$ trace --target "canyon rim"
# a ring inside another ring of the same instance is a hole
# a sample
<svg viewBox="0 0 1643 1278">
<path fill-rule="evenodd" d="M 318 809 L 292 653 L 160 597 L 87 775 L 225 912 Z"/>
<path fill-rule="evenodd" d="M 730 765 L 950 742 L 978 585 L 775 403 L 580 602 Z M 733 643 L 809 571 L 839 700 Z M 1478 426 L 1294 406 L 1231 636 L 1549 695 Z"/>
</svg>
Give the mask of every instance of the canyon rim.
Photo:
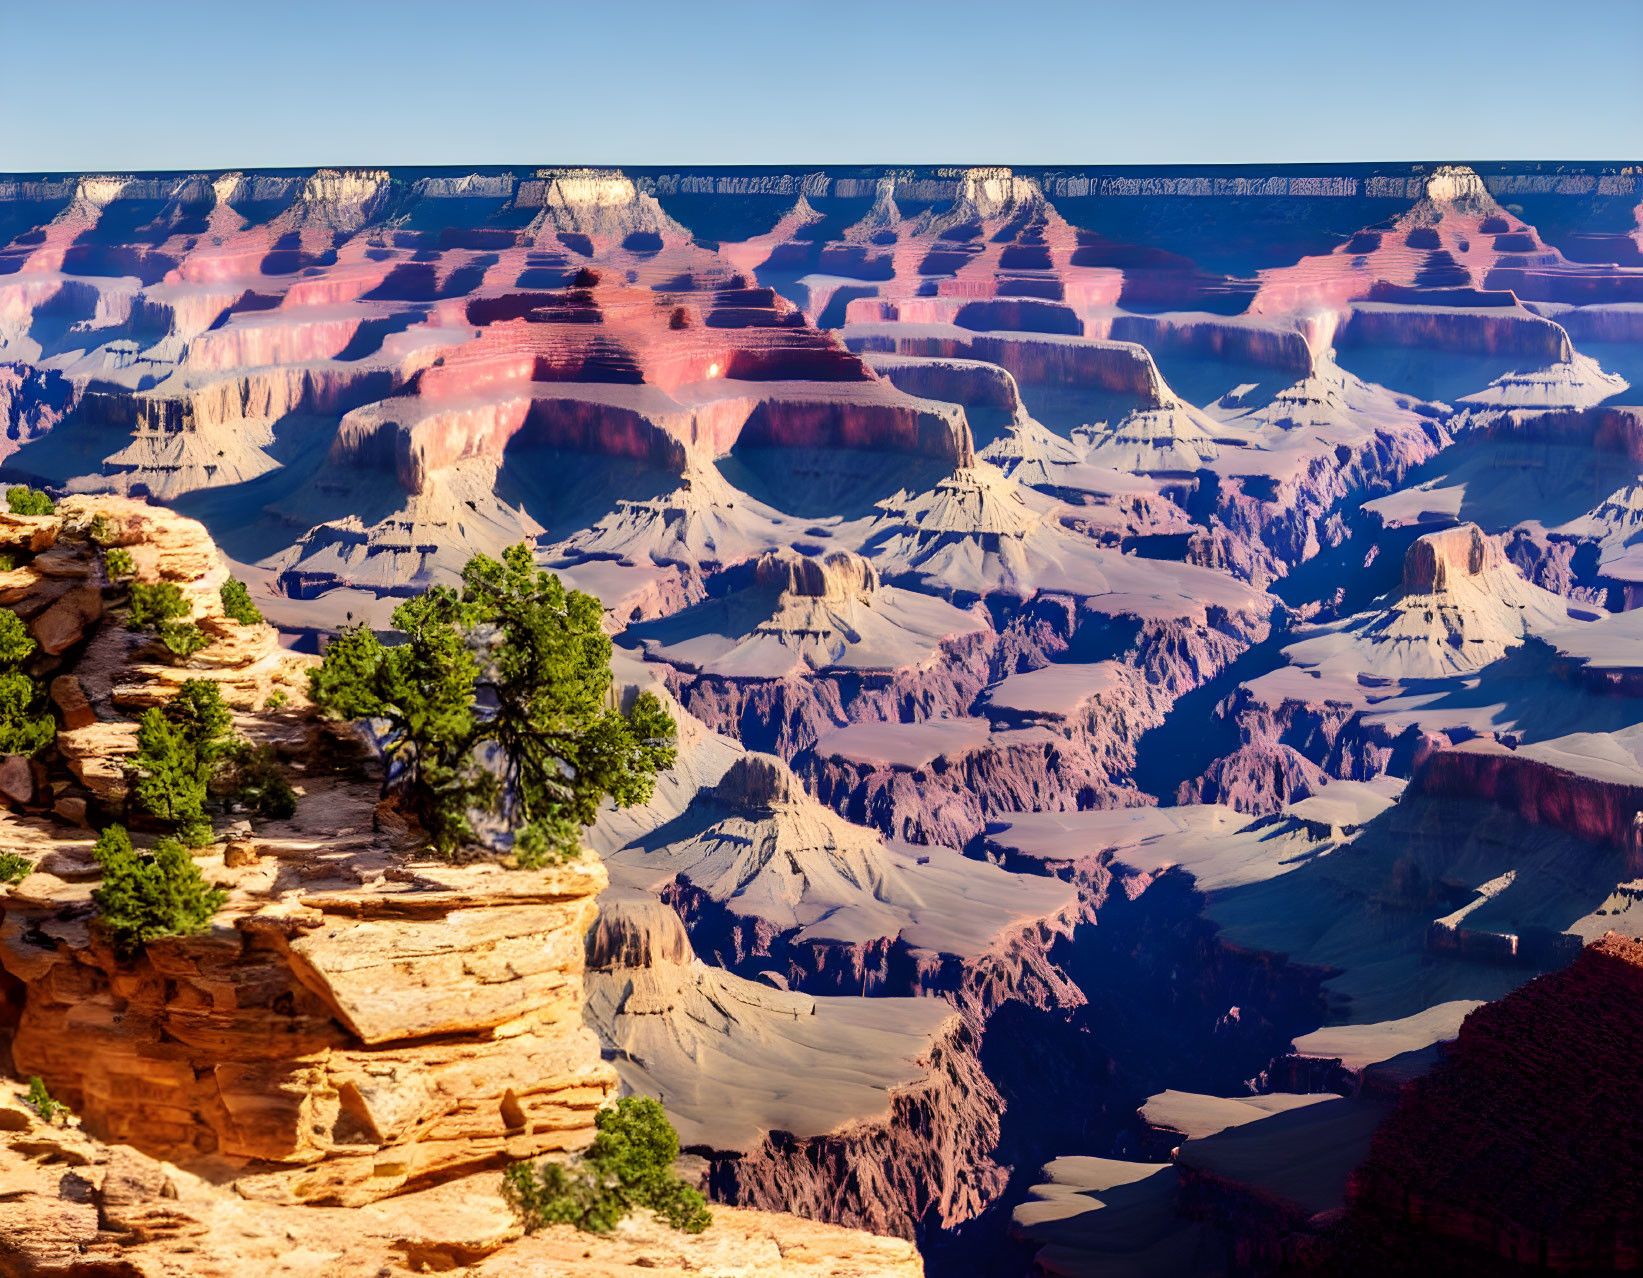
<svg viewBox="0 0 1643 1278">
<path fill-rule="evenodd" d="M 498 76 L 487 143 L 452 101 L 384 104 L 429 157 L 551 136 L 550 154 L 597 157 L 611 119 L 654 127 L 664 154 L 684 124 L 761 163 L 258 164 L 331 102 L 338 154 L 387 132 L 348 91 L 360 69 L 301 67 L 243 163 L 171 164 L 212 135 L 145 101 L 128 163 L 77 163 L 77 105 L 35 94 L 26 57 L 0 49 L 27 115 L 0 147 L 0 1278 L 396 1278 L 400 1275 L 1031 1278 L 1623 1273 L 1643 1256 L 1635 1109 L 1643 1078 L 1643 237 L 1643 159 L 1410 159 L 1353 159 L 1419 112 L 1388 84 L 1364 90 L 1385 121 L 1342 123 L 1342 159 L 1302 163 L 914 163 L 913 121 L 908 14 L 882 14 L 861 66 L 840 54 L 849 0 L 802 43 L 781 14 L 760 39 L 622 0 L 628 22 L 566 6 L 548 99 L 558 111 L 596 87 L 593 29 L 624 57 L 630 97 L 577 122 L 531 123 Z M 986 82 L 1030 159 L 1069 129 L 1065 77 L 1036 85 L 1000 29 Z M 816 73 L 837 65 L 837 126 L 882 163 L 809 165 Z M 431 58 L 340 5 L 333 53 L 370 46 L 403 84 Z M 917 58 L 973 72 L 977 11 L 961 2 L 946 28 L 926 6 Z M 408 26 L 440 12 L 454 63 L 477 75 L 480 18 L 416 0 Z M 300 22 L 245 50 L 247 74 L 320 39 Z M 1444 82 L 1421 120 L 1494 139 Z M 658 98 L 668 32 L 703 83 Z M 1182 75 L 1209 83 L 1205 28 L 1180 33 Z M 768 152 L 766 109 L 793 133 L 791 164 Z M 1580 0 L 1624 44 L 1621 6 Z M 246 127 L 214 64 L 198 80 Z M 953 109 L 941 139 L 991 136 Z M 1112 39 L 1156 21 L 1113 6 Z M 1128 145 L 1101 86 L 1109 146 Z"/>
</svg>

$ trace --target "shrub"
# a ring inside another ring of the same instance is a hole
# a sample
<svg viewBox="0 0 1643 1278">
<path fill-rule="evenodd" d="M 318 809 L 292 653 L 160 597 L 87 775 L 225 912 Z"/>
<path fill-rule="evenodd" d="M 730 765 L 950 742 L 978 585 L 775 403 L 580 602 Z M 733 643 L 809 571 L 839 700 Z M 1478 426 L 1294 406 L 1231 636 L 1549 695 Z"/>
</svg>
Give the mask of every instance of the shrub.
<svg viewBox="0 0 1643 1278">
<path fill-rule="evenodd" d="M 163 645 L 176 657 L 186 659 L 209 645 L 209 640 L 197 625 L 189 621 L 169 619 L 160 623 L 156 632 Z"/>
<path fill-rule="evenodd" d="M 93 851 L 103 870 L 101 885 L 91 894 L 101 923 L 122 957 L 131 957 L 148 942 L 162 937 L 193 934 L 205 930 L 227 894 L 205 882 L 187 849 L 174 838 L 161 838 L 149 856 L 134 851 L 125 827 L 111 825 L 100 837 Z"/>
<path fill-rule="evenodd" d="M 104 514 L 99 513 L 92 520 L 87 529 L 87 535 L 94 544 L 103 547 L 109 547 L 118 535 L 116 528 Z"/>
<path fill-rule="evenodd" d="M 185 618 L 191 615 L 191 607 L 176 584 L 167 582 L 154 584 L 136 583 L 131 586 L 131 602 L 127 625 L 131 631 L 157 627 L 163 621 L 175 618 Z"/>
<path fill-rule="evenodd" d="M 28 628 L 19 616 L 8 608 L 0 611 L 0 667 L 14 669 L 20 666 L 34 654 L 37 644 Z"/>
<path fill-rule="evenodd" d="M 134 559 L 128 550 L 121 548 L 111 548 L 105 552 L 104 559 L 105 571 L 110 580 L 117 580 L 134 576 L 136 571 Z"/>
<path fill-rule="evenodd" d="M 689 1233 L 701 1233 L 712 1221 L 703 1196 L 683 1181 L 672 1169 L 679 1152 L 678 1137 L 659 1103 L 647 1097 L 627 1097 L 597 1115 L 598 1133 L 591 1145 L 568 1165 L 519 1163 L 507 1169 L 502 1192 L 528 1232 L 552 1224 L 569 1223 L 584 1231 L 607 1232 L 634 1209 L 649 1208 L 674 1228 Z"/>
<path fill-rule="evenodd" d="M 0 883 L 14 883 L 19 882 L 33 872 L 33 862 L 15 853 L 5 852 L 0 854 Z"/>
<path fill-rule="evenodd" d="M 14 549 L 0 549 L 0 571 L 10 571 L 20 566 L 22 561 L 20 554 Z"/>
<path fill-rule="evenodd" d="M 242 807 L 251 809 L 270 819 L 283 820 L 295 816 L 297 797 L 269 746 L 254 747 L 243 739 L 235 753 L 230 787 L 234 801 Z"/>
<path fill-rule="evenodd" d="M 525 869 L 536 869 L 568 859 L 561 848 L 555 846 L 540 825 L 532 823 L 519 829 L 515 835 L 513 846 L 514 857 L 518 866 Z"/>
<path fill-rule="evenodd" d="M 58 1114 L 66 1112 L 67 1107 L 51 1097 L 42 1079 L 38 1076 L 30 1076 L 29 1087 L 25 1100 L 37 1113 L 44 1122 L 55 1124 Z"/>
<path fill-rule="evenodd" d="M 130 794 L 142 811 L 179 826 L 179 837 L 195 845 L 209 840 L 211 830 L 204 817 L 211 779 L 237 746 L 231 731 L 232 716 L 215 681 L 192 679 L 185 682 L 165 708 L 151 707 L 139 720 L 138 749 L 128 766 L 134 778 Z"/>
<path fill-rule="evenodd" d="M 36 516 L 55 514 L 55 503 L 46 493 L 26 486 L 12 486 L 7 489 L 7 501 L 11 513 L 17 515 Z"/>
<path fill-rule="evenodd" d="M 255 625 L 263 622 L 263 616 L 252 602 L 247 588 L 243 582 L 232 577 L 220 587 L 220 595 L 225 614 L 242 625 Z"/>
<path fill-rule="evenodd" d="M 584 830 L 607 796 L 623 807 L 649 800 L 657 771 L 673 765 L 677 728 L 654 694 L 642 694 L 626 715 L 609 706 L 611 640 L 602 632 L 602 607 L 595 597 L 565 588 L 555 575 L 535 569 L 528 545 L 507 549 L 501 561 L 478 555 L 464 568 L 462 592 L 437 586 L 397 608 L 392 619 L 406 641 L 388 648 L 364 627 L 345 629 L 330 643 L 321 666 L 310 673 L 312 696 L 320 708 L 341 719 L 380 718 L 388 723 L 388 753 L 436 847 L 448 853 L 472 836 L 469 815 L 476 807 L 507 819 L 516 830 L 516 852 L 521 865 L 575 856 Z M 479 757 L 496 760 L 496 766 L 480 766 Z"/>
<path fill-rule="evenodd" d="M 136 777 L 130 793 L 141 809 L 162 820 L 177 823 L 191 822 L 202 818 L 213 768 L 181 729 L 167 718 L 163 710 L 157 707 L 146 710 L 139 721 L 138 748 L 129 765 Z"/>
<path fill-rule="evenodd" d="M 288 697 L 285 691 L 281 689 L 274 689 L 265 700 L 264 709 L 268 711 L 276 711 L 284 707 L 288 701 Z"/>
<path fill-rule="evenodd" d="M 8 609 L 0 609 L 0 754 L 34 755 L 55 740 L 56 722 L 45 706 L 45 699 L 39 684 L 20 668 L 36 651 L 37 645 L 27 627 L 17 615 Z"/>
</svg>

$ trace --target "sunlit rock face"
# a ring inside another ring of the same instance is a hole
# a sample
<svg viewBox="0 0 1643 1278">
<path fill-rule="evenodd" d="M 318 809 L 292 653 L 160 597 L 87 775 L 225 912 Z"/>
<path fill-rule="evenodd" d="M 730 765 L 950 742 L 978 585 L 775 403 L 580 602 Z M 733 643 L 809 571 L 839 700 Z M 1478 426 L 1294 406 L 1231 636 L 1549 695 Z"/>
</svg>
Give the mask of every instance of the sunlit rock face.
<svg viewBox="0 0 1643 1278">
<path fill-rule="evenodd" d="M 1569 961 L 1607 928 L 1642 932 L 1643 522 L 1641 179 L 1627 165 L 1402 165 L 1195 173 L 988 167 L 679 171 L 562 167 L 0 177 L 0 458 L 7 480 L 50 489 L 60 516 L 0 516 L 0 601 L 25 620 L 58 737 L 39 759 L 0 757 L 0 827 L 36 870 L 0 897 L 0 1040 L 79 1113 L 85 1133 L 183 1169 L 229 1159 L 241 1216 L 206 1194 L 198 1217 L 239 1238 L 314 1236 L 278 1213 L 377 1200 L 383 1221 L 515 1159 L 585 1143 L 594 1111 L 621 1087 L 662 1098 L 720 1204 L 785 1210 L 918 1243 L 933 1274 L 1147 1271 L 1162 1257 L 1304 1262 L 1399 1088 L 1437 1058 L 1468 1012 Z M 522 541 L 543 568 L 602 601 L 620 702 L 654 691 L 679 722 L 679 756 L 646 803 L 601 812 L 575 865 L 521 876 L 427 859 L 375 811 L 379 791 L 308 766 L 296 822 L 255 824 L 216 875 L 232 895 L 213 931 L 122 966 L 89 927 L 90 829 L 121 811 L 139 714 L 200 673 L 295 766 L 341 747 L 302 716 L 303 667 L 348 623 L 388 632 L 398 602 Z M 178 584 L 214 645 L 184 667 L 142 647 L 77 523 L 99 509 L 143 573 Z M 536 1239 L 478 1258 L 491 1219 L 429 1211 L 425 1265 L 595 1268 L 606 1260 Z M 802 1245 L 868 1272 L 907 1272 L 912 1250 L 806 1233 Z M 744 1270 L 775 1273 L 764 1220 L 727 1215 Z M 227 575 L 244 579 L 270 624 L 240 629 L 221 610 Z M 382 1265 L 367 1229 L 346 1259 Z"/>
<path fill-rule="evenodd" d="M 146 504 L 107 497 L 66 499 L 54 515 L 7 517 L 8 556 L 5 604 L 28 622 L 62 726 L 37 777 L 23 758 L 0 822 L 8 842 L 28 850 L 28 873 L 0 897 L 0 967 L 6 972 L 8 1057 L 25 1076 L 39 1075 L 95 1138 L 181 1165 L 226 1165 L 241 1196 L 265 1202 L 361 1205 L 413 1186 L 484 1170 L 498 1159 L 577 1147 L 592 1137 L 593 1115 L 617 1085 L 581 1015 L 584 945 L 607 874 L 592 857 L 535 873 L 441 864 L 374 817 L 379 788 L 367 777 L 310 782 L 293 817 L 204 852 L 205 874 L 228 894 L 207 932 L 149 942 L 137 956 L 117 953 L 91 916 L 98 872 L 88 823 L 126 814 L 129 776 L 120 765 L 138 749 L 136 713 L 168 702 L 187 678 L 214 682 L 249 734 L 301 763 L 324 753 L 324 731 L 307 716 L 282 719 L 267 712 L 270 702 L 306 705 L 303 677 L 312 660 L 282 650 L 270 625 L 226 617 L 220 591 L 229 575 L 200 524 Z M 95 523 L 100 539 L 126 552 L 141 576 L 174 586 L 211 642 L 188 667 L 165 660 L 150 634 L 128 630 L 105 610 L 100 552 L 86 532 Z"/>
</svg>

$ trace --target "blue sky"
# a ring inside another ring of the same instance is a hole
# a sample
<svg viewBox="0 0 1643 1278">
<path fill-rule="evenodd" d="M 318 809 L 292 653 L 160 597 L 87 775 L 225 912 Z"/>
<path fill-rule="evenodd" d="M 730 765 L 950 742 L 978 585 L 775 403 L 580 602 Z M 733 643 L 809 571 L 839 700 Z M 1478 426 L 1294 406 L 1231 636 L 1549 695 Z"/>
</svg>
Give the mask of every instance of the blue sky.
<svg viewBox="0 0 1643 1278">
<path fill-rule="evenodd" d="M 1643 0 L 1133 0 L 940 0 L 592 0 L 579 4 L 501 0 L 284 0 L 16 1 L 0 6 L 0 171 L 391 164 L 1255 163 L 1445 159 L 1643 159 Z"/>
</svg>

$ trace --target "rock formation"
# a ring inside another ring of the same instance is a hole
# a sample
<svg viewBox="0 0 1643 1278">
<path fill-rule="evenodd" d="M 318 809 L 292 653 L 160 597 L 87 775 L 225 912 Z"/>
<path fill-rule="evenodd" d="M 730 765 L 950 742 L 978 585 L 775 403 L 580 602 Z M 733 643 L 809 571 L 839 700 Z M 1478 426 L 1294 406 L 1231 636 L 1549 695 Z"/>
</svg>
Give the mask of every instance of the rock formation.
<svg viewBox="0 0 1643 1278">
<path fill-rule="evenodd" d="M 1621 1271 L 1636 1251 L 1636 1178 L 1629 1139 L 1637 1055 L 1629 1046 L 1636 1029 L 1627 1012 L 1643 988 L 1643 945 L 1612 933 L 1588 946 L 1572 964 L 1470 1014 L 1447 1058 L 1404 1090 L 1392 1115 L 1377 1131 L 1366 1160 L 1353 1172 L 1349 1208 L 1313 1267 L 1314 1271 L 1350 1274 L 1440 1270 L 1458 1274 Z"/>
<path fill-rule="evenodd" d="M 0 1271 L 23 1278 L 72 1274 L 149 1276 L 230 1273 L 263 1266 L 296 1278 L 365 1273 L 399 1276 L 436 1270 L 508 1276 L 550 1273 L 568 1278 L 626 1278 L 659 1272 L 688 1272 L 708 1277 L 855 1278 L 865 1274 L 915 1278 L 924 1271 L 910 1244 L 787 1216 L 717 1206 L 709 1232 L 698 1236 L 680 1235 L 657 1222 L 634 1219 L 613 1235 L 592 1236 L 562 1224 L 525 1237 L 501 1198 L 498 1174 L 481 1173 L 358 1208 L 298 1207 L 242 1198 L 216 1183 L 122 1146 L 98 1142 L 74 1119 L 46 1123 L 9 1087 L 0 1108 L 0 1166 L 7 1192 L 0 1204 Z"/>
<path fill-rule="evenodd" d="M 78 1114 L 85 1184 L 30 1178 L 28 1221 L 53 1212 L 84 1263 L 154 1270 L 187 1245 L 223 1270 L 269 1263 L 273 1243 L 207 1254 L 217 1233 L 321 1251 L 319 1220 L 357 1220 L 333 1267 L 776 1270 L 811 1249 L 843 1272 L 905 1266 L 908 1249 L 738 1214 L 772 1207 L 915 1239 L 937 1278 L 1108 1267 L 1256 1272 L 1320 1245 L 1367 1115 L 1430 1065 L 1465 1014 L 1562 965 L 1607 929 L 1642 930 L 1643 703 L 1633 615 L 1643 597 L 1643 411 L 1625 403 L 1642 369 L 1636 173 L 1624 165 L 1377 165 L 1199 172 L 976 168 L 326 170 L 0 177 L 0 459 L 8 481 L 50 490 L 56 515 L 0 514 L 0 595 L 40 646 L 27 663 L 57 730 L 38 758 L 0 757 L 0 843 L 33 871 L 0 890 L 0 1038 Z M 515 543 L 603 605 L 622 697 L 654 690 L 679 721 L 680 753 L 647 805 L 602 813 L 575 865 L 524 875 L 427 859 L 384 812 L 369 744 L 309 721 L 303 667 L 347 623 L 387 631 L 397 602 Z M 121 962 L 89 923 L 91 830 L 122 814 L 137 717 L 193 676 L 218 681 L 244 736 L 273 750 L 302 791 L 294 819 L 226 823 L 199 867 L 230 894 L 209 932 Z M 637 1226 L 617 1239 L 504 1238 L 489 1194 L 503 1162 L 585 1141 L 593 1109 L 620 1088 L 665 1098 L 728 1227 L 695 1247 Z M 141 580 L 176 584 L 209 644 L 184 664 L 130 630 L 90 535 L 129 554 Z M 217 592 L 232 572 L 271 624 L 231 621 Z M 487 1212 L 454 1212 L 459 1187 L 482 1185 Z"/>
<path fill-rule="evenodd" d="M 180 1164 L 221 1159 L 243 1194 L 275 1201 L 359 1204 L 416 1185 L 588 1140 L 593 1114 L 617 1082 L 580 1018 L 582 947 L 606 873 L 592 858 L 535 874 L 444 865 L 376 826 L 372 783 L 325 776 L 316 727 L 260 711 L 275 679 L 295 682 L 267 624 L 245 626 L 224 616 L 217 588 L 227 575 L 200 525 L 132 502 L 71 500 L 55 515 L 12 519 L 11 534 L 36 552 L 15 570 L 14 608 L 28 616 L 54 671 L 51 688 L 66 721 L 54 754 L 90 794 L 73 808 L 58 798 L 58 813 L 114 806 L 124 793 L 118 758 L 136 748 L 130 712 L 166 700 L 185 677 L 214 679 L 254 733 L 272 739 L 310 771 L 296 817 L 248 831 L 202 854 L 204 873 L 230 893 L 207 934 L 151 942 L 135 960 L 119 957 L 91 924 L 97 873 L 89 834 L 27 817 L 9 827 L 34 865 L 0 903 L 0 963 L 19 988 L 21 1011 L 9 1037 L 11 1058 L 25 1075 L 39 1075 L 98 1138 Z M 152 641 L 104 619 L 102 566 L 86 527 L 102 518 L 101 539 L 122 543 L 141 576 L 181 582 L 204 628 L 218 639 L 184 667 L 142 658 Z"/>
</svg>

